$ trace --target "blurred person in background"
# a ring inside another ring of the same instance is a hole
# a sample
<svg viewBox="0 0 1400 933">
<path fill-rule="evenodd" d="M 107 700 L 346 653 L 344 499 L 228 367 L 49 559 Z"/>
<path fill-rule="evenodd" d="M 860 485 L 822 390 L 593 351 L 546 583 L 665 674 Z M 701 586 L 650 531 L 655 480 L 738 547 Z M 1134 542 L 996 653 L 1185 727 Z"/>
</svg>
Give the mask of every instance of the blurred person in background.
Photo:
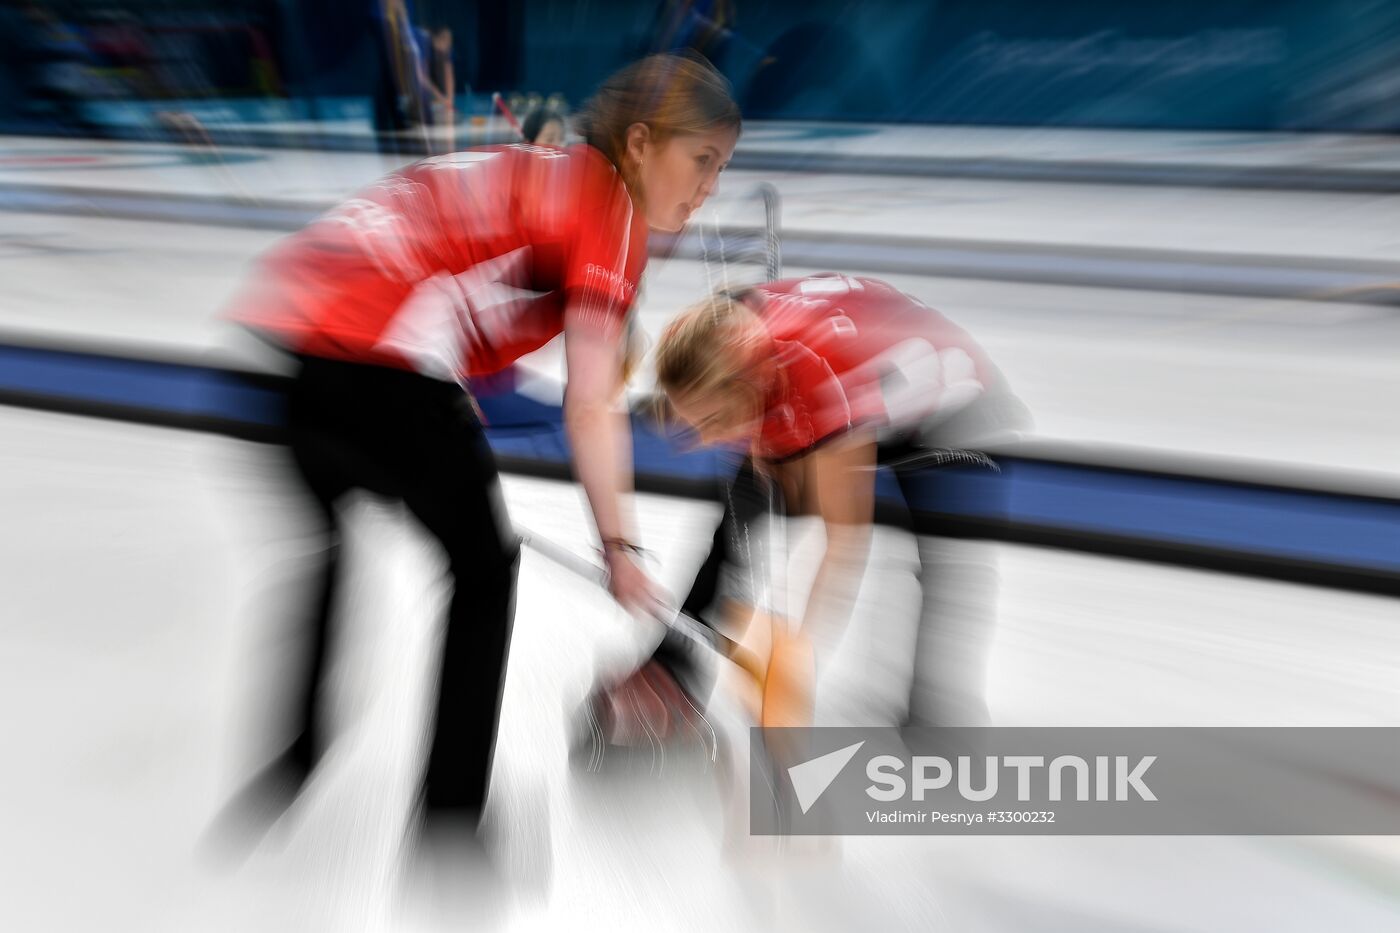
<svg viewBox="0 0 1400 933">
<path fill-rule="evenodd" d="M 522 135 L 525 141 L 538 146 L 559 148 L 564 145 L 567 135 L 567 126 L 565 118 L 561 112 L 547 105 L 539 105 L 530 112 L 522 123 Z"/>
<path fill-rule="evenodd" d="M 733 35 L 731 28 L 735 15 L 735 4 L 729 0 L 663 0 L 656 9 L 651 31 L 653 50 L 674 52 L 689 49 L 717 62 L 722 58 Z"/>
<path fill-rule="evenodd" d="M 703 55 L 718 66 L 740 88 L 744 88 L 776 61 L 774 57 L 736 29 L 738 13 L 736 0 L 660 0 L 647 33 L 649 51 L 681 52 L 687 50 Z"/>
<path fill-rule="evenodd" d="M 428 46 L 426 84 L 433 98 L 432 116 L 434 125 L 452 125 L 455 121 L 455 105 L 456 83 L 453 59 L 453 35 L 450 28 L 443 26 L 433 31 Z"/>
<path fill-rule="evenodd" d="M 720 564 L 737 561 L 758 577 L 766 573 L 755 527 L 776 500 L 788 513 L 820 516 L 826 544 L 798 631 L 803 640 L 834 646 L 848 621 L 867 564 L 877 465 L 892 468 L 908 505 L 917 482 L 936 483 L 940 466 L 996 467 L 975 449 L 1011 437 L 1028 426 L 1027 414 L 989 358 L 963 330 L 917 300 L 878 280 L 829 274 L 782 281 L 715 296 L 683 313 L 666 328 L 655 349 L 657 383 L 676 417 L 691 427 L 701 443 L 746 448 L 750 458 L 728 498 L 725 519 L 685 607 L 697 616 L 716 595 Z M 884 715 L 856 712 L 861 725 L 973 726 L 990 724 L 983 686 L 994 617 L 995 565 L 987 545 L 918 536 L 922 605 L 912 644 L 895 646 L 899 657 L 914 659 L 906 709 Z M 696 652 L 665 641 L 651 663 L 685 684 L 696 683 Z M 762 654 L 771 638 L 765 632 L 751 632 Z M 881 624 L 882 640 L 893 626 Z"/>
<path fill-rule="evenodd" d="M 3 28 L 0 67 L 12 72 L 22 98 L 21 109 L 26 117 L 64 130 L 84 130 L 92 128 L 83 111 L 83 99 L 92 95 L 96 85 L 90 73 L 96 60 L 84 41 L 80 31 L 40 4 L 29 2 L 19 2 L 0 9 L 0 24 Z"/>
<path fill-rule="evenodd" d="M 426 125 L 431 117 L 423 55 L 407 0 L 377 0 L 376 7 L 379 36 L 375 46 L 378 66 L 373 96 L 373 125 L 379 136 L 381 151 L 398 152 L 399 143 L 395 135 Z"/>
<path fill-rule="evenodd" d="M 628 321 L 646 260 L 648 228 L 677 232 L 711 193 L 736 144 L 741 121 L 727 82 L 707 64 L 688 58 L 657 54 L 607 78 L 577 119 L 584 142 L 561 151 L 510 145 L 427 159 L 362 191 L 265 254 L 233 309 L 233 318 L 300 361 L 288 398 L 289 445 L 301 485 L 317 516 L 323 550 L 313 604 L 301 612 L 311 648 L 296 675 L 283 750 L 235 801 L 230 813 L 269 825 L 293 802 L 330 743 L 317 718 L 340 573 L 338 500 L 358 488 L 402 501 L 446 550 L 452 591 L 420 803 L 426 837 L 459 838 L 479 821 L 487 789 L 510 636 L 518 544 L 500 500 L 496 467 L 469 395 L 461 387 L 468 377 L 496 372 L 563 333 L 568 372 L 563 411 L 576 473 L 588 500 L 614 597 L 628 609 L 652 611 L 661 593 L 638 564 L 633 524 L 623 497 L 633 488 L 628 418 L 617 406 Z"/>
</svg>

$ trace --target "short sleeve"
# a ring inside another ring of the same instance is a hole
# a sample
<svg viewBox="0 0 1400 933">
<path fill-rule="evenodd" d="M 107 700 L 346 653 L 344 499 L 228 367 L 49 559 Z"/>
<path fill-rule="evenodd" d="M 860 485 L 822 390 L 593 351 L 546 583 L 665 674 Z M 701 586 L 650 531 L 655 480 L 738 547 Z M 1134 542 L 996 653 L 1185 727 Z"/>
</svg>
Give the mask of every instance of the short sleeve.
<svg viewBox="0 0 1400 933">
<path fill-rule="evenodd" d="M 600 156 L 590 153 L 579 170 L 577 212 L 565 266 L 563 284 L 567 300 L 566 317 L 573 322 L 620 335 L 627 315 L 634 303 L 640 276 L 646 261 L 646 231 L 619 176 Z"/>
</svg>

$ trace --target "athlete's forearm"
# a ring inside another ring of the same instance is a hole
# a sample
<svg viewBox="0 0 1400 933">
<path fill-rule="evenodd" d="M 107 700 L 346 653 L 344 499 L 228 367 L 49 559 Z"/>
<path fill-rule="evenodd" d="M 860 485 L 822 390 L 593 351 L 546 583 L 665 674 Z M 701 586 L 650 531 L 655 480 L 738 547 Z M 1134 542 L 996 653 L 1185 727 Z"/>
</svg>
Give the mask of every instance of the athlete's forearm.
<svg viewBox="0 0 1400 933">
<path fill-rule="evenodd" d="M 869 437 L 858 433 L 813 454 L 806 469 L 807 482 L 824 523 L 826 546 L 808 601 L 803 621 L 803 631 L 816 640 L 836 639 L 844 629 L 852 610 L 867 563 L 874 504 L 875 445 Z"/>
<path fill-rule="evenodd" d="M 631 539 L 632 523 L 623 503 L 623 496 L 631 491 L 632 483 L 630 427 L 625 416 L 606 401 L 566 396 L 564 420 L 573 455 L 574 472 L 588 500 L 600 540 L 619 538 Z"/>
<path fill-rule="evenodd" d="M 805 607 L 801 630 L 816 642 L 832 645 L 841 636 L 851 616 L 868 560 L 869 548 L 869 525 L 828 526 L 826 547 Z"/>
<path fill-rule="evenodd" d="M 585 491 L 604 550 L 609 590 L 621 605 L 635 612 L 655 615 L 668 600 L 636 561 L 628 542 L 635 544 L 629 498 L 633 483 L 630 425 L 626 413 L 615 404 L 622 387 L 620 360 L 620 333 L 585 316 L 569 315 L 565 322 L 565 351 L 569 373 L 564 402 L 564 420 L 572 448 L 575 473 Z"/>
<path fill-rule="evenodd" d="M 564 402 L 564 423 L 572 450 L 575 475 L 585 491 L 600 539 L 630 538 L 632 523 L 623 503 L 623 496 L 632 490 L 632 473 L 630 424 L 615 403 L 621 388 L 620 384 L 617 343 L 607 335 L 571 320 L 566 322 L 566 354 L 568 373 Z"/>
</svg>

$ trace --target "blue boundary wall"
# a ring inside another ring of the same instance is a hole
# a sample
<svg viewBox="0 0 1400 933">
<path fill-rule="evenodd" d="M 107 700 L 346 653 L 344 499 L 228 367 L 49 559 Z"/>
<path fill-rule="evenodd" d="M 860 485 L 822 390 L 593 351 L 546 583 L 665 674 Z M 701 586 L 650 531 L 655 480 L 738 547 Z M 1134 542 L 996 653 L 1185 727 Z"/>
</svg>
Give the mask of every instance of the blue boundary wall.
<svg viewBox="0 0 1400 933">
<path fill-rule="evenodd" d="M 1066 459 L 1041 448 L 994 450 L 1000 469 L 946 468 L 918 474 L 909 504 L 919 532 L 1050 546 L 1394 596 L 1400 594 L 1400 496 L 1209 475 L 1205 464 L 1194 470 Z M 241 372 L 198 361 L 144 358 L 102 351 L 0 342 L 0 404 L 221 434 L 250 441 L 275 442 L 280 438 L 285 377 Z M 564 479 L 571 475 L 559 410 L 508 390 L 480 397 L 492 446 L 505 472 Z M 738 462 L 732 452 L 693 450 L 639 418 L 634 420 L 637 487 L 644 492 L 715 499 Z M 883 521 L 902 521 L 899 495 L 890 475 L 880 476 L 878 517 Z"/>
</svg>

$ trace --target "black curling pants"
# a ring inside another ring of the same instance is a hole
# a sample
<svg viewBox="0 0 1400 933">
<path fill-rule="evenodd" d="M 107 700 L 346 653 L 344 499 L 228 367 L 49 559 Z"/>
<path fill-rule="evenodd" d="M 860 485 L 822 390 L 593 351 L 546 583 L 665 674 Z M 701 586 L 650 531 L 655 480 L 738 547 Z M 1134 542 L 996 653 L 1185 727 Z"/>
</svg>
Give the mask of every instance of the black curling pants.
<svg viewBox="0 0 1400 933">
<path fill-rule="evenodd" d="M 318 699 L 322 695 L 337 587 L 341 576 L 340 525 L 334 504 L 348 491 L 361 489 L 402 501 L 446 551 L 451 587 L 428 759 L 421 795 L 427 819 L 449 815 L 476 820 L 484 803 L 494 747 L 513 616 L 518 544 L 505 515 L 495 462 L 469 397 L 459 386 L 406 371 L 304 356 L 288 400 L 289 443 L 298 471 L 317 506 L 324 546 L 312 607 L 304 619 L 311 647 L 305 663 L 295 673 L 293 744 L 288 753 L 303 772 L 310 772 L 328 744 L 318 732 Z"/>
</svg>

